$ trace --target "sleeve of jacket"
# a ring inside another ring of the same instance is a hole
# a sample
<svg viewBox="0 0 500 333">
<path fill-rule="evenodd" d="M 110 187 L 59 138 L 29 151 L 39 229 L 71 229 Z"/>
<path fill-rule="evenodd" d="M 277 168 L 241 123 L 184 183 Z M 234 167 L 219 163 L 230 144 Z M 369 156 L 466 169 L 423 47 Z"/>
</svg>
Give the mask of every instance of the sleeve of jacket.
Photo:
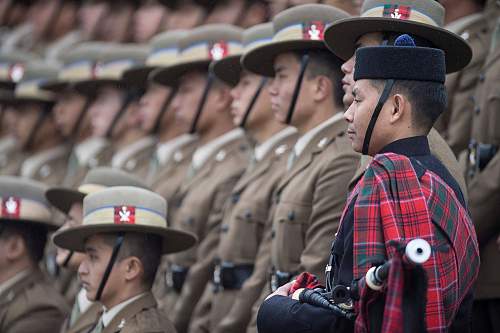
<svg viewBox="0 0 500 333">
<path fill-rule="evenodd" d="M 312 211 L 309 222 L 309 226 L 305 235 L 305 248 L 301 256 L 301 271 L 307 271 L 316 274 L 322 283 L 325 281 L 324 270 L 329 257 L 329 250 L 332 239 L 338 227 L 343 210 L 346 203 L 349 183 L 354 174 L 359 156 L 353 153 L 345 153 L 335 158 L 327 165 L 323 169 L 317 180 L 314 192 L 313 199 Z"/>
<path fill-rule="evenodd" d="M 496 237 L 500 231 L 500 225 L 498 222 L 498 215 L 500 212 L 499 204 L 500 200 L 500 153 L 497 153 L 495 157 L 491 160 L 483 171 L 474 177 L 469 186 L 469 207 L 476 230 L 477 236 L 481 246 L 485 244 L 493 237 Z"/>
<path fill-rule="evenodd" d="M 224 205 L 239 177 L 239 176 L 230 179 L 218 187 L 212 203 L 210 213 L 205 228 L 204 237 L 198 246 L 196 263 L 190 268 L 180 296 L 174 309 L 173 320 L 175 326 L 179 332 L 186 332 L 195 307 L 202 295 L 206 285 L 212 278 L 220 230 L 219 229 L 223 216 L 223 209 Z"/>
<path fill-rule="evenodd" d="M 303 333 L 311 333 L 316 332 L 320 333 L 331 332 L 336 323 L 337 317 L 331 311 L 307 304 L 301 303 L 289 297 L 279 296 L 273 296 L 265 301 L 259 309 L 257 320 L 258 332 L 263 333 L 285 332 L 290 333 L 298 332 Z"/>
</svg>

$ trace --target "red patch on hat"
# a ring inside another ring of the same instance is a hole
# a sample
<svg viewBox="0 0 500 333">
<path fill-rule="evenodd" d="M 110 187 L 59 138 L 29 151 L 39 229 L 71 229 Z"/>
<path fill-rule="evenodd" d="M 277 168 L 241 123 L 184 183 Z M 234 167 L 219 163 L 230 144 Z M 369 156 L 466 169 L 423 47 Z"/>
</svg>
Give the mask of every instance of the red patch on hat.
<svg viewBox="0 0 500 333">
<path fill-rule="evenodd" d="M 224 41 L 218 41 L 220 42 L 216 42 L 209 46 L 209 58 L 212 60 L 216 60 L 214 61 L 220 60 L 227 56 L 229 53 L 229 49 L 228 44 Z"/>
<path fill-rule="evenodd" d="M 25 71 L 24 65 L 19 63 L 15 63 L 17 64 L 13 64 L 9 69 L 9 77 L 12 81 L 17 83 L 18 82 L 23 78 Z"/>
<path fill-rule="evenodd" d="M 101 71 L 102 73 L 102 68 L 103 64 L 100 62 L 98 61 L 94 63 L 91 69 L 91 79 L 96 79 L 100 73 Z"/>
<path fill-rule="evenodd" d="M 411 11 L 411 7 L 409 6 L 400 5 L 396 5 L 386 4 L 388 5 L 384 5 L 384 7 L 383 16 L 395 19 L 406 20 L 410 18 Z"/>
<path fill-rule="evenodd" d="M 2 198 L 2 206 L 1 210 L 2 214 L 2 217 L 19 218 L 20 216 L 21 201 L 19 198 L 13 197 Z"/>
<path fill-rule="evenodd" d="M 325 24 L 321 21 L 314 21 L 307 23 L 303 24 L 303 39 L 306 40 L 316 40 L 320 41 L 324 40 L 324 38 Z"/>
<path fill-rule="evenodd" d="M 114 224 L 135 224 L 135 207 L 133 206 L 115 206 L 114 209 Z"/>
</svg>

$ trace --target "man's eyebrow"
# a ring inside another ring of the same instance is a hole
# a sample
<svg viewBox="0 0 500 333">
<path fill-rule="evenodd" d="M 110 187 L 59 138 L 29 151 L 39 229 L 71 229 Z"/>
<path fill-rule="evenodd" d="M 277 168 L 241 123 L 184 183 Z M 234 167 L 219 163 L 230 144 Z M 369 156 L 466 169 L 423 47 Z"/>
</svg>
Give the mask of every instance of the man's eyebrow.
<svg viewBox="0 0 500 333">
<path fill-rule="evenodd" d="M 86 245 L 85 248 L 85 252 L 86 252 L 89 253 L 87 252 L 95 253 L 97 252 L 96 248 L 92 247 L 93 246 Z"/>
<path fill-rule="evenodd" d="M 276 66 L 275 70 L 276 74 L 278 72 L 280 72 L 286 69 L 285 68 L 283 65 L 279 65 L 277 66 Z"/>
</svg>

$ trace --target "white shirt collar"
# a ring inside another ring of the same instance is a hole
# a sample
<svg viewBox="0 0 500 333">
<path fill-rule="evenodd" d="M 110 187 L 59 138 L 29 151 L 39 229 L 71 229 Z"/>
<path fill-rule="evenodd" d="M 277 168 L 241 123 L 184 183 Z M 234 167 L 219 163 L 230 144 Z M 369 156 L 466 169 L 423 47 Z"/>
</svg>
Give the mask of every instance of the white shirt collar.
<svg viewBox="0 0 500 333">
<path fill-rule="evenodd" d="M 154 146 L 155 142 L 155 138 L 152 136 L 146 136 L 126 146 L 120 150 L 115 153 L 112 158 L 111 165 L 114 168 L 121 168 L 125 167 L 125 163 L 131 158 L 139 152 L 143 151 L 143 150 L 148 148 Z"/>
<path fill-rule="evenodd" d="M 301 154 L 312 139 L 320 132 L 325 128 L 329 126 L 339 120 L 343 118 L 343 113 L 338 113 L 333 116 L 327 120 L 321 123 L 312 129 L 307 132 L 298 139 L 294 147 L 294 152 L 297 157 L 301 155 Z"/>
<path fill-rule="evenodd" d="M 0 295 L 11 288 L 20 281 L 31 273 L 31 270 L 25 270 L 18 273 L 12 277 L 8 280 L 0 284 Z"/>
<path fill-rule="evenodd" d="M 82 288 L 77 295 L 77 299 L 76 300 L 78 303 L 78 308 L 80 309 L 80 313 L 83 313 L 88 310 L 89 307 L 93 304 L 92 302 L 88 300 L 86 290 Z"/>
<path fill-rule="evenodd" d="M 104 313 L 103 311 L 102 317 L 103 327 L 107 327 L 117 314 L 127 306 L 144 295 L 146 293 L 142 293 L 114 306 L 110 309 L 108 310 L 107 311 L 105 307 L 103 307 Z"/>
<path fill-rule="evenodd" d="M 296 128 L 290 126 L 281 130 L 259 145 L 254 148 L 254 154 L 256 161 L 261 161 L 274 146 L 277 143 L 289 136 L 297 132 Z"/>
<path fill-rule="evenodd" d="M 156 156 L 160 165 L 166 165 L 170 160 L 176 151 L 180 150 L 184 146 L 196 140 L 196 136 L 189 134 L 183 134 L 171 140 L 161 143 L 159 143 L 156 152 Z"/>
<path fill-rule="evenodd" d="M 193 156 L 192 161 L 192 166 L 195 170 L 199 170 L 217 150 L 223 146 L 231 142 L 244 136 L 244 131 L 240 128 L 236 128 L 218 137 L 204 145 L 196 149 Z"/>
<path fill-rule="evenodd" d="M 75 146 L 74 151 L 80 165 L 87 165 L 88 162 L 106 147 L 110 144 L 108 140 L 104 138 L 98 137 L 93 137 L 86 140 Z"/>
</svg>

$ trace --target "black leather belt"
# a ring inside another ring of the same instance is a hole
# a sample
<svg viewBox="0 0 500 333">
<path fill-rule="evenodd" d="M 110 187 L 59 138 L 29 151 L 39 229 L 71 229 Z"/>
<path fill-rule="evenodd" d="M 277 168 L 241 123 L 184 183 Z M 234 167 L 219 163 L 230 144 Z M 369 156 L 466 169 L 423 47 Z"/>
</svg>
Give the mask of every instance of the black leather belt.
<svg viewBox="0 0 500 333">
<path fill-rule="evenodd" d="M 180 293 L 187 276 L 189 269 L 190 268 L 180 266 L 178 265 L 172 264 L 167 271 L 166 276 L 166 283 L 168 287 L 173 289 L 174 290 L 178 293 Z"/>
<path fill-rule="evenodd" d="M 285 272 L 273 269 L 271 273 L 270 282 L 271 291 L 274 292 L 280 287 L 287 283 L 291 281 L 293 277 L 297 275 L 297 273 L 289 272 Z"/>
<path fill-rule="evenodd" d="M 237 290 L 242 288 L 244 282 L 250 277 L 253 272 L 254 265 L 250 264 L 236 265 L 230 262 L 222 262 L 221 264 L 217 264 L 214 271 L 213 278 L 214 287 L 216 292 L 220 290 L 221 288 L 227 290 Z"/>
</svg>

